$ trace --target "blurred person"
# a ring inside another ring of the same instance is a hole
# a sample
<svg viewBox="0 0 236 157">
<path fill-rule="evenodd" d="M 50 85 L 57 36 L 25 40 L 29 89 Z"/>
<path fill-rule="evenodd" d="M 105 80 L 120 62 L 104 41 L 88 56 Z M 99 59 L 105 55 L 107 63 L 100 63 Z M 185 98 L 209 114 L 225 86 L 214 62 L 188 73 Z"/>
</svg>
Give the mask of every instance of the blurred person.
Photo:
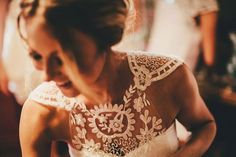
<svg viewBox="0 0 236 157">
<path fill-rule="evenodd" d="M 1 91 L 7 94 L 13 93 L 19 104 L 22 105 L 28 96 L 29 92 L 41 81 L 39 77 L 39 72 L 34 69 L 23 44 L 21 40 L 17 31 L 17 25 L 16 21 L 19 10 L 19 0 L 10 1 L 12 0 L 2 0 L 0 3 L 1 8 L 0 11 L 1 12 L 0 17 L 0 75 L 0 91 Z"/>
<path fill-rule="evenodd" d="M 0 1 L 0 31 L 0 92 L 2 92 L 6 95 L 9 95 L 10 93 L 8 89 L 8 85 L 7 87 L 8 82 L 8 78 L 4 67 L 1 52 L 2 54 L 3 44 L 3 37 L 5 26 L 5 20 L 8 8 L 8 5 L 10 1 L 4 0 L 6 1 Z"/>
<path fill-rule="evenodd" d="M 124 32 L 121 42 L 120 42 L 112 47 L 114 50 L 123 51 L 130 51 L 139 50 L 137 51 L 145 50 L 147 42 L 148 34 L 149 33 L 148 28 L 148 19 L 144 17 L 147 17 L 147 10 L 145 6 L 146 6 L 146 0 L 135 0 L 134 3 L 133 8 L 130 8 L 127 22 L 127 26 Z"/>
<path fill-rule="evenodd" d="M 19 29 L 22 33 L 23 23 L 25 30 L 21 35 L 22 39 L 27 43 L 30 55 L 36 68 L 43 71 L 46 82 L 38 86 L 30 95 L 23 107 L 20 125 L 20 138 L 23 156 L 50 156 L 51 145 L 52 141 L 66 141 L 69 146 L 71 156 L 87 156 L 108 157 L 119 156 L 136 157 L 147 156 L 174 157 L 193 156 L 200 157 L 209 147 L 215 135 L 216 129 L 214 119 L 199 94 L 196 82 L 191 72 L 184 63 L 176 59 L 164 56 L 153 55 L 145 53 L 141 54 L 114 51 L 110 48 L 121 41 L 129 9 L 133 1 L 119 0 L 114 1 L 106 0 L 47 0 L 35 0 L 31 1 L 23 0 L 21 4 L 21 12 L 18 17 Z M 188 142 L 180 146 L 176 133 L 175 124 L 176 118 L 193 133 Z"/>
<path fill-rule="evenodd" d="M 215 51 L 216 29 L 218 6 L 216 0 L 159 0 L 155 2 L 154 19 L 149 42 L 148 50 L 152 52 L 156 52 L 168 54 L 176 56 L 186 62 L 192 71 L 196 68 L 196 66 L 200 52 L 202 46 L 204 64 L 211 68 L 214 64 L 215 56 Z"/>
</svg>

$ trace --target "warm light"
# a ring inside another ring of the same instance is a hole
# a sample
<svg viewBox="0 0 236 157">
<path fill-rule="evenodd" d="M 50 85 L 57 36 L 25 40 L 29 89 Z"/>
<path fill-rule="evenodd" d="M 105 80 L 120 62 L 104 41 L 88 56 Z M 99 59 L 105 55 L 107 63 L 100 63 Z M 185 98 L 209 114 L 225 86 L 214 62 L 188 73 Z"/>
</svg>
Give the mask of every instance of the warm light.
<svg viewBox="0 0 236 157">
<path fill-rule="evenodd" d="M 175 2 L 175 0 L 164 0 L 168 3 L 170 3 L 170 4 Z"/>
</svg>

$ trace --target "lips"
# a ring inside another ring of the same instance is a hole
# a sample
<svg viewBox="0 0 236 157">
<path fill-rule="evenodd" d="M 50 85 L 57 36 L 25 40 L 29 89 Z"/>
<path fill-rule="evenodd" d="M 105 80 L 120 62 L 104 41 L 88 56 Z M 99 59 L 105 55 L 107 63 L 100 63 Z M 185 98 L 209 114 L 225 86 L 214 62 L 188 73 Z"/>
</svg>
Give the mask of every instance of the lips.
<svg viewBox="0 0 236 157">
<path fill-rule="evenodd" d="M 67 81 L 63 82 L 57 82 L 56 85 L 60 88 L 70 88 L 72 86 L 72 82 L 70 81 Z"/>
</svg>

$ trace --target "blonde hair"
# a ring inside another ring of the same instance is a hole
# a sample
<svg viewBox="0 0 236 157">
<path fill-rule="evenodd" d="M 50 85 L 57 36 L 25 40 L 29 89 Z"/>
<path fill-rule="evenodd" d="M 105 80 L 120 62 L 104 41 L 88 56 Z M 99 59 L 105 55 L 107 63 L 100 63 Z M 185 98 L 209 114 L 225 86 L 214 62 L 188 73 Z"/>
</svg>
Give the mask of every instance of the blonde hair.
<svg viewBox="0 0 236 157">
<path fill-rule="evenodd" d="M 126 6 L 127 4 L 128 12 L 128 13 L 125 24 L 125 29 L 124 36 L 126 35 L 134 32 L 135 22 L 137 18 L 137 14 L 135 6 L 133 0 L 125 0 Z"/>
<path fill-rule="evenodd" d="M 133 1 L 131 0 L 46 0 L 22 0 L 21 3 L 22 14 L 24 19 L 30 18 L 35 16 L 38 8 L 42 7 L 44 11 L 42 15 L 45 19 L 46 24 L 49 30 L 53 37 L 59 41 L 64 52 L 60 54 L 63 62 L 65 70 L 71 80 L 78 90 L 85 95 L 91 99 L 96 102 L 100 102 L 100 99 L 98 95 L 96 95 L 92 88 L 87 84 L 81 76 L 78 58 L 76 53 L 79 53 L 78 49 L 77 42 L 74 31 L 80 31 L 92 37 L 96 43 L 99 50 L 99 52 L 103 53 L 112 46 L 120 41 L 123 35 L 126 26 L 125 22 L 129 13 L 131 13 Z"/>
<path fill-rule="evenodd" d="M 99 95 L 96 95 L 93 91 L 93 89 L 86 84 L 80 74 L 78 67 L 76 63 L 75 57 L 73 55 L 71 56 L 67 54 L 63 53 L 65 54 L 62 54 L 63 62 L 66 64 L 65 69 L 69 77 L 73 83 L 76 87 L 80 91 L 86 96 L 92 100 L 92 101 L 100 103 L 101 102 L 102 104 L 100 97 L 99 99 Z M 125 25 L 124 30 L 123 37 L 129 34 L 134 32 L 134 25 L 136 18 L 136 11 L 135 9 L 133 0 L 124 0 L 125 3 L 127 8 L 128 13 L 126 18 L 125 21 Z"/>
</svg>

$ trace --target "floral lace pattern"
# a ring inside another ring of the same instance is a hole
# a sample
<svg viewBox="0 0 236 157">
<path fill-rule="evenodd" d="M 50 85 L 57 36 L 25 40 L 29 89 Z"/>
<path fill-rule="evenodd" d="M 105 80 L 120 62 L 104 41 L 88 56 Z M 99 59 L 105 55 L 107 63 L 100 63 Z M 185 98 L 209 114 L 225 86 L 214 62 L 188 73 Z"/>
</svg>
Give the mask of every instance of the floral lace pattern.
<svg viewBox="0 0 236 157">
<path fill-rule="evenodd" d="M 85 149 L 90 152 L 96 152 L 96 154 L 102 154 L 108 156 L 125 156 L 140 147 L 152 141 L 156 137 L 165 133 L 166 129 L 162 124 L 162 119 L 156 112 L 152 112 L 150 108 L 151 104 L 145 91 L 153 82 L 164 78 L 167 76 L 183 63 L 170 57 L 140 55 L 128 55 L 128 61 L 131 72 L 134 74 L 133 82 L 125 92 L 122 104 L 111 104 L 111 103 L 95 105 L 90 109 L 82 102 L 75 105 L 70 115 L 71 132 L 73 145 L 76 150 L 80 151 Z"/>
<path fill-rule="evenodd" d="M 74 98 L 69 98 L 63 95 L 56 85 L 53 81 L 49 82 L 44 82 L 38 86 L 35 90 L 31 92 L 28 99 L 35 101 L 42 104 L 57 107 L 59 107 L 69 111 L 76 105 L 74 104 L 78 104 L 78 99 Z"/>
<path fill-rule="evenodd" d="M 157 56 L 150 56 L 139 54 L 141 55 L 132 55 L 128 57 L 130 68 L 132 72 L 134 75 L 134 79 L 135 87 L 140 90 L 143 91 L 145 91 L 147 87 L 151 85 L 152 82 L 159 80 L 164 78 L 173 72 L 178 66 L 182 64 L 181 62 L 175 59 L 169 57 L 161 56 L 155 57 Z"/>
</svg>

